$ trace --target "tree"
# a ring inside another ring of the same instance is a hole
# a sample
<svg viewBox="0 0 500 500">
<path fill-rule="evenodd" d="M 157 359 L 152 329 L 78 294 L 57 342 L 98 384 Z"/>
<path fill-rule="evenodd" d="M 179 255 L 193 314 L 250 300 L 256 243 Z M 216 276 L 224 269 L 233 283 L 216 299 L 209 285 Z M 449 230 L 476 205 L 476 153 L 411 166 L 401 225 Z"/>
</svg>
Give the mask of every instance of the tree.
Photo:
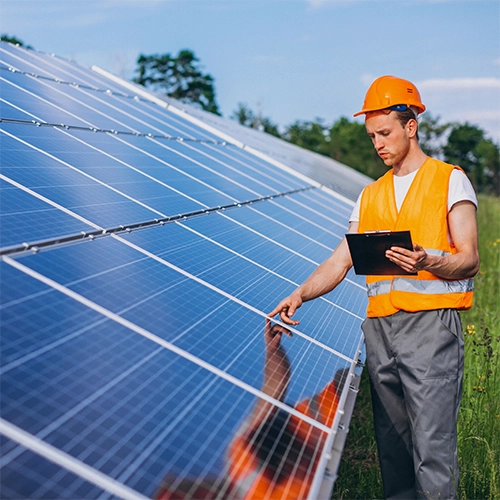
<svg viewBox="0 0 500 500">
<path fill-rule="evenodd" d="M 481 169 L 484 174 L 484 191 L 495 196 L 500 196 L 500 148 L 494 142 L 489 139 L 483 139 L 477 146 L 477 153 L 480 159 Z"/>
<path fill-rule="evenodd" d="M 287 141 L 309 150 L 325 155 L 328 155 L 328 127 L 324 124 L 322 119 L 317 118 L 316 121 L 300 121 L 298 120 L 291 125 L 287 127 L 284 136 Z"/>
<path fill-rule="evenodd" d="M 137 76 L 134 81 L 139 84 L 157 91 L 165 93 L 167 96 L 198 105 L 205 110 L 220 115 L 215 98 L 214 80 L 211 75 L 202 73 L 198 64 L 199 59 L 189 50 L 181 50 L 176 57 L 167 54 L 140 55 L 137 61 L 138 66 L 136 70 Z"/>
<path fill-rule="evenodd" d="M 248 107 L 246 103 L 239 102 L 237 110 L 232 113 L 231 118 L 239 122 L 241 125 L 263 131 L 277 137 L 281 137 L 277 124 L 273 123 L 270 118 L 261 116 L 260 112 L 256 114 Z"/>
<path fill-rule="evenodd" d="M 375 179 L 386 173 L 387 169 L 377 154 L 363 124 L 355 122 L 350 122 L 346 117 L 342 117 L 333 124 L 329 132 L 329 154 L 332 158 L 353 168 Z"/>
<path fill-rule="evenodd" d="M 2 34 L 0 37 L 0 41 L 3 41 L 11 43 L 16 45 L 23 46 L 28 49 L 32 49 L 33 51 L 33 47 L 29 45 L 25 45 L 23 41 L 14 36 L 10 36 L 6 34 Z"/>
<path fill-rule="evenodd" d="M 443 148 L 444 157 L 447 162 L 461 166 L 467 174 L 477 192 L 494 192 L 498 193 L 499 160 L 500 148 L 489 139 L 485 138 L 485 132 L 476 126 L 465 123 L 465 124 L 453 124 L 447 143 Z"/>
<path fill-rule="evenodd" d="M 441 159 L 443 158 L 444 134 L 453 125 L 448 123 L 444 124 L 439 124 L 439 117 L 436 118 L 432 117 L 427 111 L 422 117 L 418 127 L 419 141 L 420 145 L 425 153 L 430 156 Z"/>
</svg>

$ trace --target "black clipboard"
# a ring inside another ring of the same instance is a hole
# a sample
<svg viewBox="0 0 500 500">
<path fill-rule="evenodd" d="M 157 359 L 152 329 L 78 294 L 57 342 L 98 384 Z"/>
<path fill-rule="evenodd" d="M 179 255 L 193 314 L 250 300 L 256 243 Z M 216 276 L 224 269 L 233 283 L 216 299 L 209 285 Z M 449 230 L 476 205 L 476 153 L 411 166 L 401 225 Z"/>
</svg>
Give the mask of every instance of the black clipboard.
<svg viewBox="0 0 500 500">
<path fill-rule="evenodd" d="M 391 261 L 385 256 L 385 252 L 393 246 L 397 246 L 411 250 L 413 250 L 413 246 L 410 231 L 375 231 L 377 232 L 355 233 L 347 233 L 346 237 L 354 267 L 355 273 L 359 275 L 416 275 L 418 272 L 408 272 L 404 270 L 399 266 Z"/>
</svg>

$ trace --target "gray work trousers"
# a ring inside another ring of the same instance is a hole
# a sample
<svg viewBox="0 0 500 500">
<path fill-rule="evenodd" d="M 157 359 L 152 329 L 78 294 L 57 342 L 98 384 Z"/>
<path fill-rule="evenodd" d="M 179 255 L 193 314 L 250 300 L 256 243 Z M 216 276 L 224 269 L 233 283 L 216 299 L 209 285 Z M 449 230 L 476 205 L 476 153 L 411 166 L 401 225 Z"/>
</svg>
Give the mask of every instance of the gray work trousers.
<svg viewBox="0 0 500 500">
<path fill-rule="evenodd" d="M 456 498 L 459 475 L 458 470 L 456 425 L 462 390 L 463 364 L 463 337 L 460 319 L 457 310 L 443 309 L 413 313 L 400 311 L 392 316 L 366 319 L 362 326 L 365 336 L 368 370 L 370 379 L 376 436 L 385 497 L 389 499 L 409 499 L 420 498 L 445 500 Z"/>
</svg>

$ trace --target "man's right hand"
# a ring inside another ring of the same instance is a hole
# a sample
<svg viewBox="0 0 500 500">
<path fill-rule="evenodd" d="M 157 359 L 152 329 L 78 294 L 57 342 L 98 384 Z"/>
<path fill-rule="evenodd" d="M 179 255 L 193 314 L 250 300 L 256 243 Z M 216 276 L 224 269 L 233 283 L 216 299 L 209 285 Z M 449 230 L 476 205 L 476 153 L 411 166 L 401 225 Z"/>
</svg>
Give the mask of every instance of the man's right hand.
<svg viewBox="0 0 500 500">
<path fill-rule="evenodd" d="M 301 306 L 303 302 L 299 292 L 295 291 L 289 296 L 282 300 L 271 313 L 267 314 L 271 318 L 275 316 L 275 315 L 279 313 L 280 318 L 283 323 L 291 325 L 298 325 L 300 321 L 296 320 L 292 320 L 291 318 L 297 309 Z"/>
</svg>

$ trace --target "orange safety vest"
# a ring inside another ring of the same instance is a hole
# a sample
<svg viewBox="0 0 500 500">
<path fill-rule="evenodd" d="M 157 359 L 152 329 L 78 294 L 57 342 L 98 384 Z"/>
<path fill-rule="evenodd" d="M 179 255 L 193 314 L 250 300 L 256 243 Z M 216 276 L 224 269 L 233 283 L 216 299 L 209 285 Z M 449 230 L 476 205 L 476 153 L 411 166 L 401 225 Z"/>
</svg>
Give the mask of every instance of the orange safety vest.
<svg viewBox="0 0 500 500">
<path fill-rule="evenodd" d="M 428 157 L 418 171 L 403 202 L 399 213 L 397 212 L 392 170 L 365 188 L 361 198 L 360 211 L 359 232 L 390 230 L 395 231 L 410 230 L 413 242 L 423 247 L 428 254 L 443 256 L 456 253 L 454 245 L 448 239 L 448 190 L 451 173 L 457 167 Z M 444 308 L 471 309 L 473 297 L 473 279 L 446 280 L 426 271 L 419 271 L 417 276 L 367 276 L 366 280 L 368 295 L 367 317 L 389 316 L 400 310 L 411 312 Z"/>
<path fill-rule="evenodd" d="M 245 500 L 298 500 L 307 498 L 327 435 L 321 430 L 312 426 L 296 416 L 292 415 L 288 424 L 290 431 L 299 438 L 300 442 L 313 447 L 316 451 L 312 462 L 294 464 L 295 472 L 281 482 L 276 482 L 265 473 L 266 464 L 260 464 L 247 439 L 244 434 L 236 437 L 229 450 L 229 476 L 232 483 L 238 490 L 238 498 Z M 297 410 L 331 428 L 336 412 L 339 399 L 335 382 L 332 381 L 317 395 L 296 405 Z"/>
</svg>

